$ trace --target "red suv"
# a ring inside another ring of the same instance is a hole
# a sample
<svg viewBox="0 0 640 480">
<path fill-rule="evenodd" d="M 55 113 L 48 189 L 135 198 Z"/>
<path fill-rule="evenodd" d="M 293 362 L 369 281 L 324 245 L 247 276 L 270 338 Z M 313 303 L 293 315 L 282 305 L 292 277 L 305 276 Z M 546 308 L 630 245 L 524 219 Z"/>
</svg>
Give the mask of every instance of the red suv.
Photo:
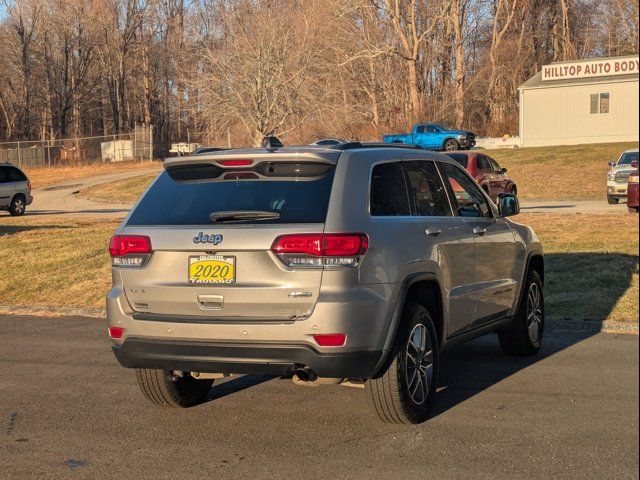
<svg viewBox="0 0 640 480">
<path fill-rule="evenodd" d="M 639 170 L 637 169 L 630 174 L 629 179 L 627 193 L 627 201 L 628 211 L 634 213 L 638 213 L 640 209 L 639 192 Z"/>
<path fill-rule="evenodd" d="M 455 160 L 468 171 L 495 203 L 500 193 L 508 193 L 517 194 L 517 187 L 514 181 L 508 178 L 506 174 L 507 168 L 501 168 L 494 159 L 485 154 L 474 151 L 458 151 L 454 152 L 447 152 L 446 155 Z"/>
</svg>

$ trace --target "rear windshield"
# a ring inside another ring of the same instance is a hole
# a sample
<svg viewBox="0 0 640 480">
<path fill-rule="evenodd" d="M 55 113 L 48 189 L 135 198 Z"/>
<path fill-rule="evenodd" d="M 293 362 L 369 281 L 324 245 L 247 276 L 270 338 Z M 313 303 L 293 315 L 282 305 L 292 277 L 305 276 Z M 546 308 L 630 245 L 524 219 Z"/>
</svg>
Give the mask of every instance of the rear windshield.
<svg viewBox="0 0 640 480">
<path fill-rule="evenodd" d="M 447 157 L 448 156 L 457 162 L 464 168 L 466 169 L 468 165 L 468 156 L 465 154 L 459 154 L 453 153 L 451 154 L 447 154 Z"/>
<path fill-rule="evenodd" d="M 311 164 L 300 164 L 289 162 L 255 168 L 252 172 L 220 173 L 219 169 L 199 166 L 181 168 L 170 173 L 163 172 L 139 203 L 128 220 L 128 225 L 212 225 L 209 215 L 214 212 L 276 212 L 280 217 L 244 220 L 240 224 L 253 224 L 325 223 L 334 171 L 334 166 Z"/>
</svg>

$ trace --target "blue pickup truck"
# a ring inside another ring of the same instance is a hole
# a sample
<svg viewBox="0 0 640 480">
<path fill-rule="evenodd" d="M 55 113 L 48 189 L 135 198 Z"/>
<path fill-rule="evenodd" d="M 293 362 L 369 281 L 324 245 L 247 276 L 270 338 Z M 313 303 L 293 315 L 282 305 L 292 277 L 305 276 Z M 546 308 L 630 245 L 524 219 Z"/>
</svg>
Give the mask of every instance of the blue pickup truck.
<svg viewBox="0 0 640 480">
<path fill-rule="evenodd" d="M 412 133 L 406 134 L 385 135 L 383 138 L 383 143 L 397 143 L 417 145 L 426 149 L 451 151 L 456 150 L 465 150 L 470 149 L 476 144 L 475 139 L 475 134 L 471 132 L 458 130 L 449 130 L 438 124 L 417 124 L 413 126 Z"/>
</svg>

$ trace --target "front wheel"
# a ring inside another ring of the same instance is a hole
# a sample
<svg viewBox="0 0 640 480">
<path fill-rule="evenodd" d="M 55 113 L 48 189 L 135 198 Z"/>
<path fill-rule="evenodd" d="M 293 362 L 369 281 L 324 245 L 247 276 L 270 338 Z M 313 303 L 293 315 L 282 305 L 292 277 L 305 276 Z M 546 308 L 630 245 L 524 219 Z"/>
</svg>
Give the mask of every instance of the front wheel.
<svg viewBox="0 0 640 480">
<path fill-rule="evenodd" d="M 389 367 L 380 375 L 367 381 L 366 388 L 370 404 L 382 420 L 389 423 L 406 424 L 418 424 L 428 419 L 429 409 L 435 395 L 439 368 L 438 340 L 434 325 L 427 309 L 418 303 L 410 302 L 404 309 L 400 344 Z"/>
<path fill-rule="evenodd" d="M 531 270 L 528 275 L 522 294 L 518 311 L 511 325 L 498 333 L 500 345 L 504 352 L 511 355 L 528 356 L 536 354 L 541 347 L 545 323 L 544 297 L 542 280 L 537 271 Z"/>
<path fill-rule="evenodd" d="M 444 146 L 444 150 L 447 151 L 452 151 L 459 150 L 460 146 L 458 142 L 454 139 L 449 139 L 445 141 Z"/>
<path fill-rule="evenodd" d="M 136 376 L 139 387 L 144 396 L 154 404 L 165 407 L 184 408 L 194 406 L 203 402 L 206 398 L 213 384 L 213 380 L 198 380 L 185 373 L 182 377 L 175 377 L 172 372 L 163 370 L 145 369 L 136 369 Z"/>
</svg>

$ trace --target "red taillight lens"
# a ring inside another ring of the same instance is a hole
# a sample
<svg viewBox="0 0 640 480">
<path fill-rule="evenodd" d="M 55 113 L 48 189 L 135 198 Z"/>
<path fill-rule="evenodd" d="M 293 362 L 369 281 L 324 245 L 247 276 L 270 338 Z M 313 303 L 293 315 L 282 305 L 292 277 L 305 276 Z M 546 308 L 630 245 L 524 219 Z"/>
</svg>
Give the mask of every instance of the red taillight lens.
<svg viewBox="0 0 640 480">
<path fill-rule="evenodd" d="M 360 258 L 366 251 L 368 247 L 368 238 L 366 234 L 358 233 L 354 234 L 300 234 L 284 235 L 276 238 L 272 246 L 272 251 L 277 254 L 284 263 L 291 267 L 319 268 L 323 267 L 353 267 L 358 265 Z"/>
<path fill-rule="evenodd" d="M 116 235 L 111 238 L 109 249 L 111 257 L 119 257 L 131 254 L 148 254 L 152 253 L 151 242 L 149 236 L 129 235 Z"/>
<path fill-rule="evenodd" d="M 322 256 L 322 234 L 294 234 L 292 235 L 284 235 L 276 238 L 272 246 L 272 251 L 276 253 L 285 254 L 305 254 L 315 256 Z"/>
<path fill-rule="evenodd" d="M 232 160 L 221 160 L 217 162 L 219 165 L 229 167 L 244 166 L 248 166 L 252 164 L 254 160 L 248 159 L 236 159 Z"/>
<path fill-rule="evenodd" d="M 331 257 L 338 256 L 346 256 L 363 255 L 366 251 L 368 247 L 368 237 L 364 234 L 326 234 L 324 237 L 322 255 Z"/>
<path fill-rule="evenodd" d="M 304 254 L 316 256 L 325 256 L 329 257 L 363 255 L 366 251 L 368 247 L 368 237 L 364 234 L 295 234 L 279 236 L 274 242 L 272 249 L 275 253 L 290 254 Z"/>
<path fill-rule="evenodd" d="M 117 327 L 109 326 L 108 329 L 109 337 L 113 339 L 121 339 L 123 335 L 124 330 L 125 329 L 121 327 Z"/>
<path fill-rule="evenodd" d="M 346 334 L 316 334 L 312 336 L 319 346 L 330 347 L 336 347 L 345 345 L 346 341 Z"/>
<path fill-rule="evenodd" d="M 31 192 L 32 188 L 32 185 L 30 181 L 27 181 L 27 187 Z"/>
</svg>

